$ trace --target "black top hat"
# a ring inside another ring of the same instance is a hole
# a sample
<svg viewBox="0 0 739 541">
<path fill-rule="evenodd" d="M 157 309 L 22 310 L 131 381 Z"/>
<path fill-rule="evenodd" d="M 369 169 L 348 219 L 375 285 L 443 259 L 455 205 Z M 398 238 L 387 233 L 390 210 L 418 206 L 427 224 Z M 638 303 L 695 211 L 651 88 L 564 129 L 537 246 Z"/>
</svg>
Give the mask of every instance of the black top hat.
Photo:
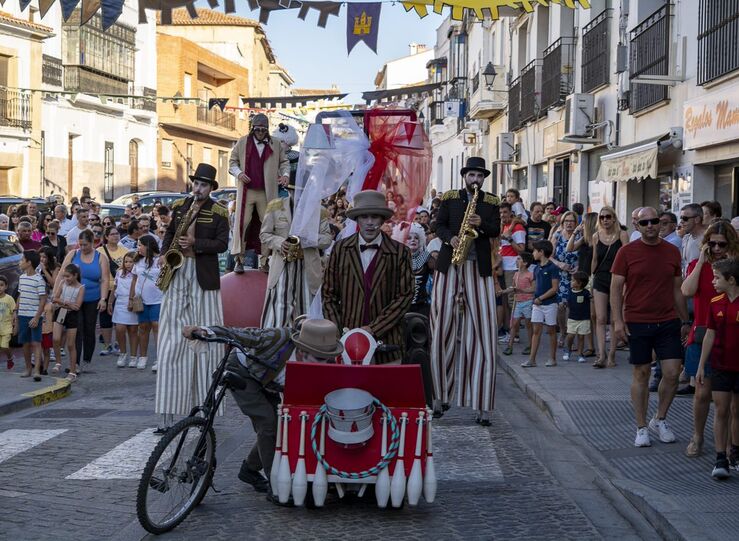
<svg viewBox="0 0 739 541">
<path fill-rule="evenodd" d="M 483 173 L 485 177 L 489 176 L 491 172 L 486 168 L 486 164 L 484 158 L 478 157 L 469 157 L 466 162 L 466 166 L 461 169 L 461 175 L 464 176 L 467 172 L 472 171 L 479 171 Z"/>
<path fill-rule="evenodd" d="M 216 174 L 217 172 L 215 168 L 209 164 L 205 163 L 199 163 L 193 175 L 190 175 L 190 180 L 195 181 L 195 180 L 207 182 L 212 185 L 214 190 L 218 188 L 218 183 L 216 179 Z"/>
</svg>

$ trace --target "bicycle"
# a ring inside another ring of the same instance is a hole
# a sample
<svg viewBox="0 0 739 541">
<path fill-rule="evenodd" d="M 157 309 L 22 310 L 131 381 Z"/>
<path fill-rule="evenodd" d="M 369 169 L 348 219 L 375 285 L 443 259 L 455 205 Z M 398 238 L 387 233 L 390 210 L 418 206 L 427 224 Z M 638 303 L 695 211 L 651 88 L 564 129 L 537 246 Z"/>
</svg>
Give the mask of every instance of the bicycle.
<svg viewBox="0 0 739 541">
<path fill-rule="evenodd" d="M 136 506 L 138 519 L 143 528 L 154 534 L 161 534 L 170 531 L 180 524 L 202 500 L 211 484 L 216 468 L 216 438 L 213 426 L 214 419 L 227 390 L 243 390 L 247 384 L 242 377 L 225 369 L 230 352 L 228 348 L 213 375 L 212 381 L 203 404 L 193 408 L 188 416 L 177 423 L 166 432 L 149 457 L 138 486 Z M 247 357 L 259 363 L 259 359 L 247 353 L 241 344 L 231 338 L 193 334 L 194 338 L 207 342 L 221 343 L 238 349 Z"/>
</svg>

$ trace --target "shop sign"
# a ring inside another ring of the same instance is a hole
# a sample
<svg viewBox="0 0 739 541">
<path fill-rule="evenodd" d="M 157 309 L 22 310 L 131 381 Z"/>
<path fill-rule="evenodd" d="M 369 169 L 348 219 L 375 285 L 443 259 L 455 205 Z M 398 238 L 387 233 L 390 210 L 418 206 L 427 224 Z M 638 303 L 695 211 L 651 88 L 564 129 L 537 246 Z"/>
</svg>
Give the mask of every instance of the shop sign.
<svg viewBox="0 0 739 541">
<path fill-rule="evenodd" d="M 729 87 L 714 91 L 702 97 L 686 101 L 684 105 L 684 149 L 691 149 L 728 142 L 739 138 L 739 83 Z"/>
</svg>

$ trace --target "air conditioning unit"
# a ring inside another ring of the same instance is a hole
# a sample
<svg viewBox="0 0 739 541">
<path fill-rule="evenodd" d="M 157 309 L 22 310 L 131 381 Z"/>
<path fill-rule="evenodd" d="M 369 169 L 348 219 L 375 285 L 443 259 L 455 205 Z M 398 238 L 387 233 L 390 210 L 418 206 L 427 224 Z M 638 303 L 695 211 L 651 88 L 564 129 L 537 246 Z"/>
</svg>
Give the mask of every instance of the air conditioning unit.
<svg viewBox="0 0 739 541">
<path fill-rule="evenodd" d="M 516 152 L 514 134 L 510 132 L 505 132 L 497 136 L 496 141 L 497 154 L 496 159 L 497 162 L 501 162 L 510 163 L 516 161 Z"/>
<path fill-rule="evenodd" d="M 566 97 L 565 122 L 565 138 L 593 138 L 592 124 L 595 122 L 594 94 L 572 94 Z"/>
</svg>

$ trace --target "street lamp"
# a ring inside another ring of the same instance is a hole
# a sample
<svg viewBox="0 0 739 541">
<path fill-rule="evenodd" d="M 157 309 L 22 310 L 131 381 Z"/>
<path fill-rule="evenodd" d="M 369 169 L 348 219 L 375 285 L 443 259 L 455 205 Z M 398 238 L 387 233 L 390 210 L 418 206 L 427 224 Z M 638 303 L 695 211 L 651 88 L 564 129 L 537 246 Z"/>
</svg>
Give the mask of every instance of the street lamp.
<svg viewBox="0 0 739 541">
<path fill-rule="evenodd" d="M 488 90 L 492 90 L 492 89 L 497 73 L 492 62 L 488 62 L 488 63 L 482 73 L 485 81 L 486 86 Z"/>
</svg>

